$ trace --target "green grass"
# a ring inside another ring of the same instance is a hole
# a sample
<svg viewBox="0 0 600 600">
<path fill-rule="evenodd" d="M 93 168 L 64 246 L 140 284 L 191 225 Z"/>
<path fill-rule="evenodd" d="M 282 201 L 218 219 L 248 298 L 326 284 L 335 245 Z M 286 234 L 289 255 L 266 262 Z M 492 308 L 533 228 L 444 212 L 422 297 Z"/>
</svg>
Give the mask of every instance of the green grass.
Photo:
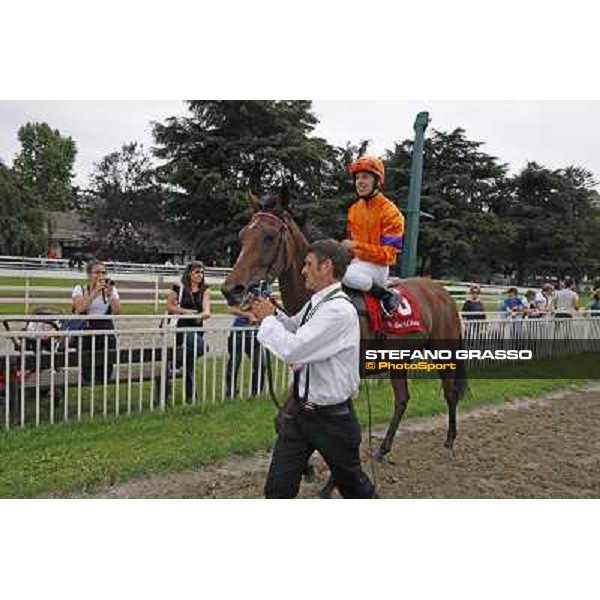
<svg viewBox="0 0 600 600">
<path fill-rule="evenodd" d="M 82 274 L 82 277 L 78 279 L 66 278 L 59 278 L 41 277 L 31 278 L 29 283 L 33 286 L 46 287 L 70 287 L 79 284 L 84 278 Z M 25 286 L 26 279 L 24 277 L 14 276 L 0 276 L 0 286 Z"/>
<path fill-rule="evenodd" d="M 178 471 L 199 468 L 213 461 L 235 454 L 243 455 L 271 447 L 274 442 L 273 419 L 275 410 L 269 399 L 262 398 L 206 405 L 191 408 L 179 406 L 167 409 L 166 413 L 148 412 L 128 416 L 100 418 L 96 421 L 11 430 L 0 435 L 0 497 L 30 497 L 52 492 L 92 489 L 97 486 L 124 480 L 143 474 Z M 516 396 L 532 396 L 586 382 L 580 379 L 515 380 L 471 380 L 471 390 L 460 403 L 461 411 L 478 405 L 498 404 Z M 407 414 L 408 418 L 433 415 L 447 410 L 437 380 L 411 380 L 411 399 Z M 387 423 L 392 409 L 392 394 L 388 382 L 381 380 L 368 383 L 374 423 Z M 364 389 L 356 403 L 360 419 L 364 426 L 368 417 Z M 547 359 L 548 369 L 552 369 L 565 358 Z"/>
<path fill-rule="evenodd" d="M 122 304 L 122 314 L 155 314 L 160 315 L 166 313 L 166 305 L 161 303 L 157 312 L 154 309 L 154 303 L 150 301 L 143 303 Z M 37 308 L 51 308 L 67 314 L 71 313 L 71 303 L 30 303 L 29 308 L 29 313 L 31 313 Z M 25 303 L 2 303 L 0 306 L 0 314 L 7 315 L 21 315 L 25 314 Z M 212 314 L 228 314 L 227 306 L 222 305 L 213 304 L 211 308 Z"/>
</svg>

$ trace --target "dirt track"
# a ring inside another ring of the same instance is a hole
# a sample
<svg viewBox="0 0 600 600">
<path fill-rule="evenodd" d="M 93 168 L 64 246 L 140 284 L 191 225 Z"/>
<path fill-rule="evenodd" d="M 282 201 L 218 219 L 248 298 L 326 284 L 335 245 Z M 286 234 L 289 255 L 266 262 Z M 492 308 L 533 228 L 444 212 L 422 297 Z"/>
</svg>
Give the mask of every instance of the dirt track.
<svg viewBox="0 0 600 600">
<path fill-rule="evenodd" d="M 600 384 L 582 389 L 557 392 L 538 399 L 512 401 L 500 406 L 477 409 L 459 414 L 459 434 L 456 459 L 450 459 L 443 448 L 446 418 L 414 419 L 405 423 L 387 462 L 375 466 L 382 498 L 555 498 L 600 498 Z M 269 459 L 267 452 L 249 457 L 235 457 L 196 472 L 146 477 L 98 491 L 93 498 L 260 498 Z M 303 484 L 301 498 L 315 498 L 319 492 L 316 484 Z M 324 464 L 318 459 L 317 465 L 322 481 L 326 475 Z M 383 432 L 378 429 L 373 435 L 378 436 Z"/>
</svg>

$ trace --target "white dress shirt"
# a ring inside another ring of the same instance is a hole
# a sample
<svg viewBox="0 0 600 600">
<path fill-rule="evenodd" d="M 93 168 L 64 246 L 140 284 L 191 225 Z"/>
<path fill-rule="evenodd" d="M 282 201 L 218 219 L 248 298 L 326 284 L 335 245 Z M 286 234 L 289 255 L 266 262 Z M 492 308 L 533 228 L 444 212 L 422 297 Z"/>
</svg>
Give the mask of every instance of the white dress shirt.
<svg viewBox="0 0 600 600">
<path fill-rule="evenodd" d="M 275 316 L 268 316 L 262 322 L 258 332 L 258 341 L 264 346 L 287 363 L 293 365 L 310 365 L 310 375 L 308 401 L 318 405 L 331 405 L 340 403 L 357 394 L 360 382 L 359 371 L 360 330 L 357 312 L 337 282 L 314 294 L 311 299 L 298 314 L 290 317 L 279 313 Z M 306 366 L 300 373 L 300 395 L 304 396 L 306 371 Z M 299 326 L 305 313 L 312 306 L 312 316 L 301 326 Z M 322 299 L 335 289 L 340 289 L 333 297 L 319 304 Z"/>
</svg>

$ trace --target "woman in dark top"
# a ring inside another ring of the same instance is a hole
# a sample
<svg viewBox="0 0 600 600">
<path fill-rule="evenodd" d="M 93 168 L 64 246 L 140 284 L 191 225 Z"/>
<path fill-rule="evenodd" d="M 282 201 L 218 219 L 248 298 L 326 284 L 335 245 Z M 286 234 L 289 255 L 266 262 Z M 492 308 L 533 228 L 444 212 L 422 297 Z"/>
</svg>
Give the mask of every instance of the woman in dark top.
<svg viewBox="0 0 600 600">
<path fill-rule="evenodd" d="M 462 312 L 467 314 L 463 314 L 463 318 L 467 320 L 485 320 L 485 309 L 480 298 L 480 287 L 474 284 L 470 289 L 470 297 L 463 303 Z M 469 313 L 481 313 L 479 314 L 468 314 Z"/>
<path fill-rule="evenodd" d="M 174 285 L 167 298 L 167 310 L 170 315 L 188 315 L 194 318 L 179 318 L 177 324 L 176 345 L 184 349 L 186 356 L 185 391 L 186 403 L 192 403 L 193 385 L 196 369 L 196 360 L 204 354 L 204 346 L 203 331 L 186 331 L 187 329 L 202 327 L 203 321 L 211 317 L 210 296 L 210 290 L 204 279 L 204 268 L 202 263 L 198 262 L 189 263 L 184 272 L 181 285 Z M 171 386 L 167 380 L 166 394 L 168 398 Z M 177 361 L 177 366 L 183 366 L 183 357 Z M 157 390 L 160 394 L 160 385 Z"/>
<path fill-rule="evenodd" d="M 479 322 L 485 319 L 485 309 L 480 298 L 480 287 L 474 284 L 470 289 L 470 297 L 464 303 L 462 307 L 462 317 L 464 321 L 464 337 L 466 341 L 478 339 L 485 324 Z"/>
</svg>

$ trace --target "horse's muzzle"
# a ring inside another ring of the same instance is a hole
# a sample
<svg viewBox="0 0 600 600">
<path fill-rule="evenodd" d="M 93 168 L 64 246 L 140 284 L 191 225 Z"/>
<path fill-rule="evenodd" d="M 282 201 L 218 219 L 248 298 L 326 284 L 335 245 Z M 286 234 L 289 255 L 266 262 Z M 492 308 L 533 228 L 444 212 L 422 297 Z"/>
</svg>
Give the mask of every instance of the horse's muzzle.
<svg viewBox="0 0 600 600">
<path fill-rule="evenodd" d="M 227 302 L 228 306 L 239 306 L 243 299 L 245 289 L 243 285 L 238 285 L 230 289 L 229 289 L 224 286 L 221 287 L 221 291 Z"/>
</svg>

